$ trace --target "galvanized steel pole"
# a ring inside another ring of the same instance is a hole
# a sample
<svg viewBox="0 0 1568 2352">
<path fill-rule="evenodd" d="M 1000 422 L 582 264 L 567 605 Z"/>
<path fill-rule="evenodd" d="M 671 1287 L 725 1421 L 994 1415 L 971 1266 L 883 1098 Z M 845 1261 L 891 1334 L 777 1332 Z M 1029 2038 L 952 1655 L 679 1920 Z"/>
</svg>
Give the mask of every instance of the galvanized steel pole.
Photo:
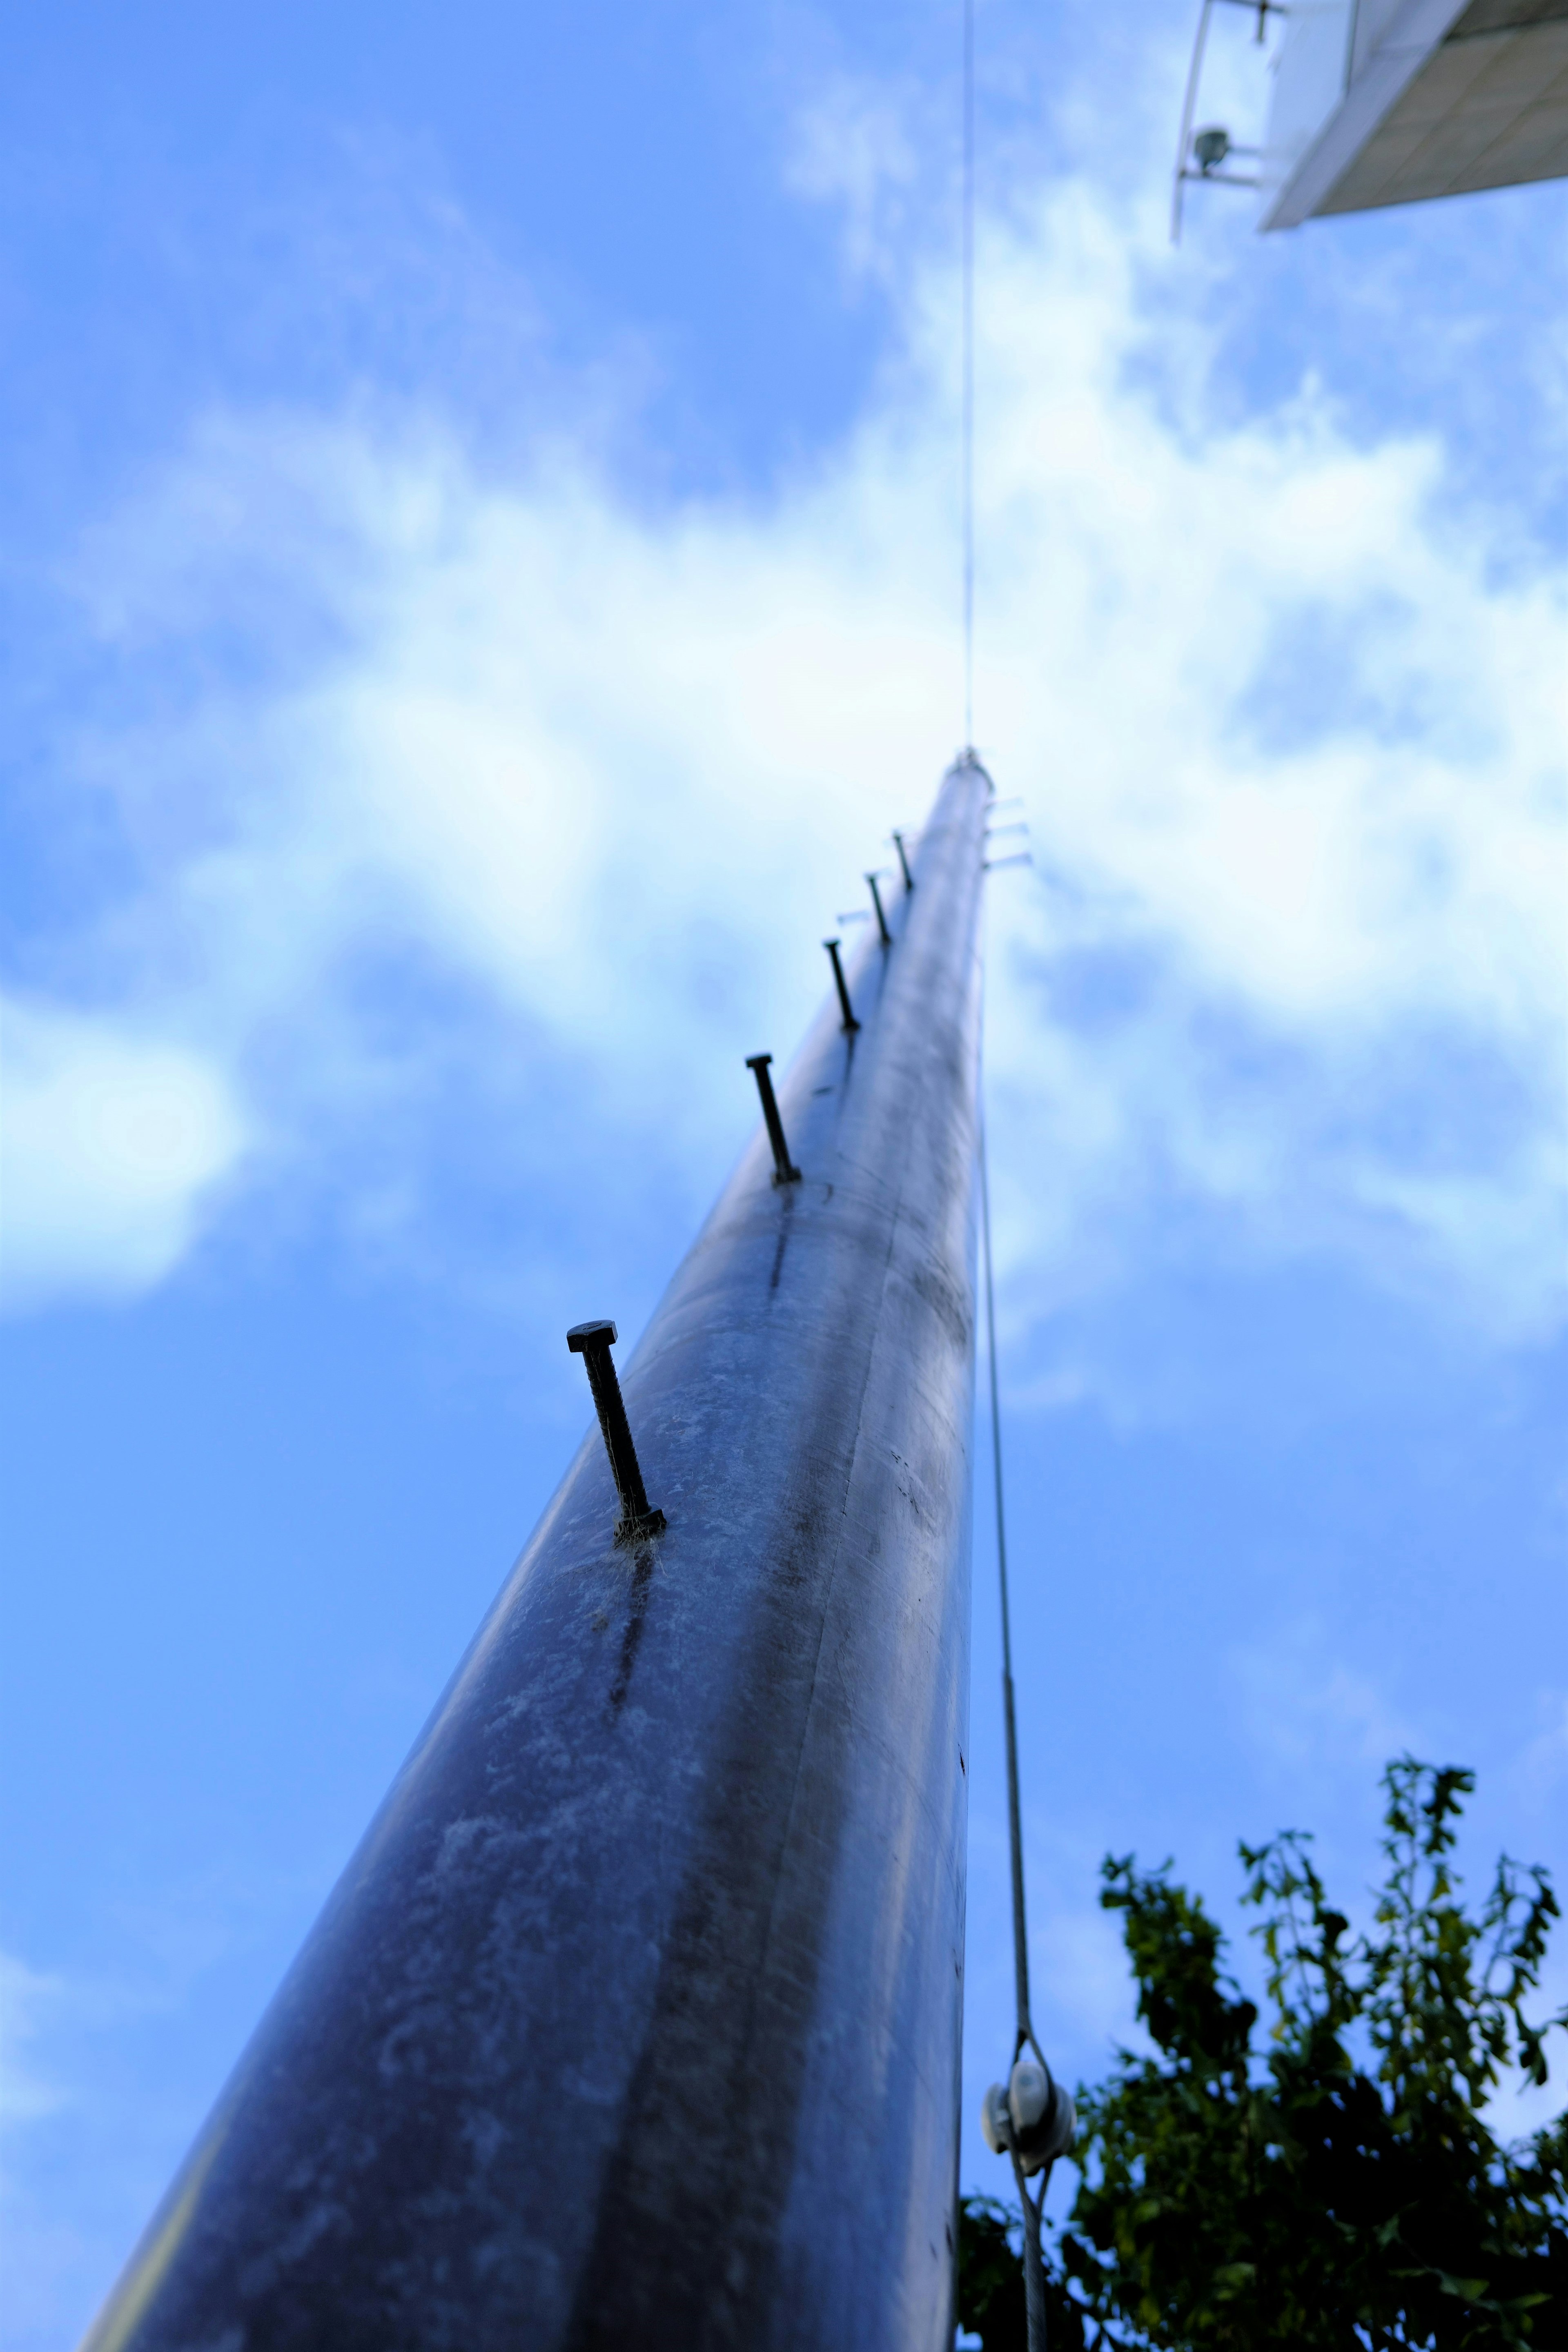
<svg viewBox="0 0 1568 2352">
<path fill-rule="evenodd" d="M 968 756 L 947 774 L 904 890 L 857 961 L 853 1031 L 830 998 L 778 1090 L 799 1182 L 775 1183 L 767 1136 L 758 1130 L 623 1373 L 626 1418 L 663 1531 L 627 1530 L 596 1430 L 584 1444 L 88 2340 L 102 2352 L 581 2352 L 668 2344 L 688 2352 L 944 2352 L 951 2346 L 963 1931 L 979 978 L 977 928 L 988 778 Z"/>
</svg>

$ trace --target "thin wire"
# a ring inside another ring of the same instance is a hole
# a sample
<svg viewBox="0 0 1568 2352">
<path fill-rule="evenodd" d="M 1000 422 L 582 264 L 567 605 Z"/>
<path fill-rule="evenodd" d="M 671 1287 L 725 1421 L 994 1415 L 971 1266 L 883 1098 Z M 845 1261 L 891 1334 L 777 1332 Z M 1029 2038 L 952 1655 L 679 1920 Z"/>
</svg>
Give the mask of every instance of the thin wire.
<svg viewBox="0 0 1568 2352">
<path fill-rule="evenodd" d="M 1035 2039 L 1030 2016 L 1025 1887 L 1005 1519 L 1003 1469 L 987 1164 L 983 1120 L 979 1146 L 990 1398 L 1003 1654 L 1003 1691 L 1010 1840 L 1017 2038 L 1014 2056 Z"/>
<path fill-rule="evenodd" d="M 1003 1655 L 1003 1690 L 1009 1821 L 1016 2009 L 1016 2060 L 1027 2042 L 1045 2064 L 1030 2021 L 1026 1904 L 1005 1540 L 1003 1470 L 988 1176 L 983 1117 L 978 1136 L 988 1362 Z M 1052 2167 L 1047 2164 L 1037 2199 L 1030 2199 L 1021 2161 L 1015 2147 L 1011 2158 L 1023 2215 L 1026 2341 L 1029 2352 L 1047 2352 L 1047 2323 L 1041 2227 L 1046 2191 Z"/>
<path fill-rule="evenodd" d="M 1003 1659 L 1003 1694 L 1008 1801 L 1016 2013 L 1016 2061 L 1027 2043 L 1045 2064 L 1030 2019 L 1026 1903 L 1015 1698 L 1013 1676 L 988 1173 L 983 1115 L 979 1148 L 988 1361 Z M 963 0 L 962 301 L 962 478 L 965 757 L 973 760 L 974 535 L 974 182 L 975 178 L 974 0 Z M 1015 2148 L 1011 2158 L 1023 2212 L 1027 2352 L 1047 2352 L 1041 2221 L 1051 2165 L 1046 2165 L 1037 2200 L 1030 2199 L 1022 2165 Z"/>
<path fill-rule="evenodd" d="M 973 748 L 974 599 L 974 154 L 975 140 L 973 0 L 963 0 L 962 251 L 962 429 L 963 587 L 964 652 L 964 748 Z"/>
<path fill-rule="evenodd" d="M 1045 2275 L 1041 2232 L 1044 2203 L 1051 2166 L 1047 2166 L 1037 2197 L 1031 2200 L 1020 2159 L 1014 2151 L 1012 2161 L 1024 2221 L 1024 2269 L 1026 2291 L 1026 2352 L 1047 2352 L 1047 2317 L 1045 2303 Z"/>
</svg>

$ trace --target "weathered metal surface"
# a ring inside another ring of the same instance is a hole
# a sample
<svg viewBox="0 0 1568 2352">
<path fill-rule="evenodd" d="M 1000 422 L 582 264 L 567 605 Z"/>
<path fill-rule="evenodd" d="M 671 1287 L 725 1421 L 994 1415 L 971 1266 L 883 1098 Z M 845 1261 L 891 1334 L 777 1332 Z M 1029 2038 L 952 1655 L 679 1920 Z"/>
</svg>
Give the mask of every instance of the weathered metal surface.
<svg viewBox="0 0 1568 2352">
<path fill-rule="evenodd" d="M 588 1436 L 86 2344 L 94 2352 L 571 2352 L 636 2346 L 917 2352 L 950 2346 L 963 1920 L 979 898 L 986 778 L 963 762 L 946 778 L 915 862 L 916 887 L 890 905 L 891 947 L 868 939 L 854 975 L 858 1033 L 829 999 L 779 1091 L 801 1182 L 778 1185 L 759 1129 L 624 1371 L 626 1411 L 665 1533 L 616 1546 L 616 1496 L 596 1429 Z"/>
</svg>

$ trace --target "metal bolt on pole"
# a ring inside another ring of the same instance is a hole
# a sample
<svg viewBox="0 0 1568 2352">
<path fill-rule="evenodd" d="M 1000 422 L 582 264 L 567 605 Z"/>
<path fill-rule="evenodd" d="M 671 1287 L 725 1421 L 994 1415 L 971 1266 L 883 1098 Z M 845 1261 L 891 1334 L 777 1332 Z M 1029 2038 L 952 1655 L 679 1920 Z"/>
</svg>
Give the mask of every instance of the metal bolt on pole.
<svg viewBox="0 0 1568 2352">
<path fill-rule="evenodd" d="M 746 1066 L 755 1075 L 765 1125 L 774 1159 L 773 1181 L 776 1185 L 800 1181 L 802 1172 L 791 1160 L 770 1074 L 771 1053 L 747 1057 Z"/>
<path fill-rule="evenodd" d="M 867 874 L 866 878 L 869 887 L 881 943 L 887 949 L 894 943 L 887 923 L 879 887 L 879 875 L 873 872 Z"/>
<path fill-rule="evenodd" d="M 619 1337 L 615 1322 L 602 1318 L 572 1327 L 566 1334 L 568 1349 L 582 1356 L 621 1507 L 614 1539 L 618 1543 L 637 1540 L 663 1531 L 667 1524 L 664 1512 L 649 1506 L 610 1349 Z"/>
<path fill-rule="evenodd" d="M 906 893 L 914 890 L 914 881 L 906 852 L 903 835 L 901 832 L 896 830 L 890 835 L 897 852 L 903 878 Z"/>
<path fill-rule="evenodd" d="M 837 992 L 842 1013 L 842 1028 L 847 1034 L 858 1031 L 861 1024 L 855 1016 L 840 958 L 840 942 L 837 938 L 823 942 L 830 959 Z"/>
</svg>

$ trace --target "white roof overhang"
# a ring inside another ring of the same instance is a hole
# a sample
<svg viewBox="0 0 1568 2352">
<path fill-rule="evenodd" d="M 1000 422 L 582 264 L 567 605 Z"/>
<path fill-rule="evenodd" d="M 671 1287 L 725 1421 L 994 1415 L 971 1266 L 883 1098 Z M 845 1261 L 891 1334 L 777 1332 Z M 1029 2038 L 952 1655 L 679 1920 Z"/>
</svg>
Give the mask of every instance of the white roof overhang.
<svg viewBox="0 0 1568 2352">
<path fill-rule="evenodd" d="M 1284 228 L 1312 217 L 1568 174 L 1568 0 L 1360 0 L 1347 10 L 1299 2 L 1301 34 L 1291 25 L 1282 49 L 1264 173 L 1268 184 L 1260 228 Z M 1339 92 L 1310 137 L 1276 135 L 1276 124 L 1300 123 L 1312 98 L 1308 77 L 1321 74 L 1328 43 L 1342 37 L 1344 62 Z M 1343 36 L 1328 20 L 1343 16 Z"/>
</svg>

